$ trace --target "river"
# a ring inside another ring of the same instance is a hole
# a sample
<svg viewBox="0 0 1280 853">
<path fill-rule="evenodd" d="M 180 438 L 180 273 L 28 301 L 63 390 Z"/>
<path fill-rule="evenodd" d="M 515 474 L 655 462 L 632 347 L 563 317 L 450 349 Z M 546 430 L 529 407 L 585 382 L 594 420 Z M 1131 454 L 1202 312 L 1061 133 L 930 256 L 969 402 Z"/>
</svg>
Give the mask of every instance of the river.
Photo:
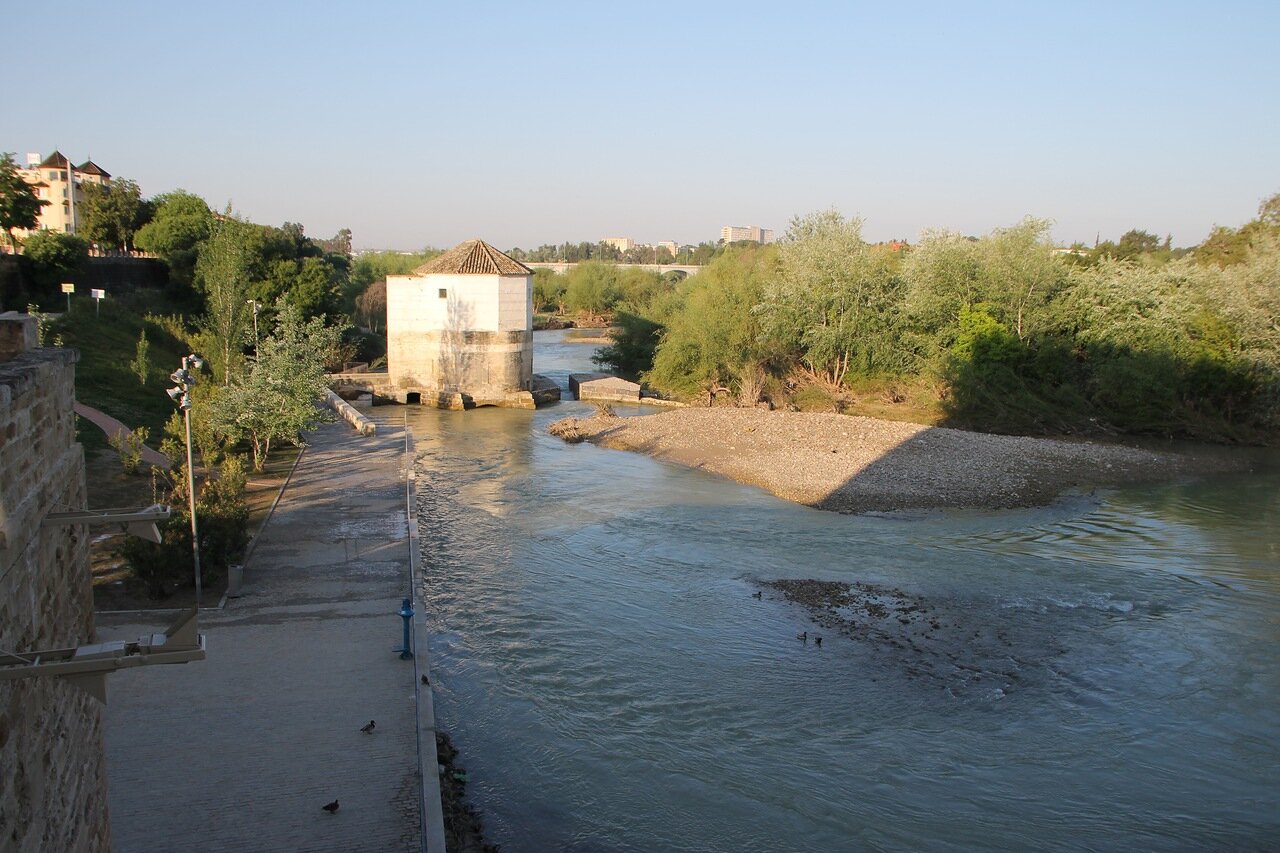
<svg viewBox="0 0 1280 853">
<path fill-rule="evenodd" d="M 789 504 L 758 490 L 630 453 L 564 443 L 546 434 L 549 422 L 590 408 L 569 402 L 537 411 L 405 409 L 416 442 L 423 572 L 438 723 L 457 744 L 488 839 L 508 851 L 763 851 L 1275 848 L 1280 839 L 1280 476 L 1270 474 L 1114 490 L 1033 510 L 846 517 Z M 877 632 L 847 636 L 761 582 L 809 578 L 852 583 L 891 608 Z M 590 370 L 591 347 L 563 343 L 563 333 L 537 333 L 534 369 L 564 381 L 570 370 Z M 895 635 L 894 601 L 914 604 Z M 826 634 L 820 647 L 797 636 Z"/>
</svg>

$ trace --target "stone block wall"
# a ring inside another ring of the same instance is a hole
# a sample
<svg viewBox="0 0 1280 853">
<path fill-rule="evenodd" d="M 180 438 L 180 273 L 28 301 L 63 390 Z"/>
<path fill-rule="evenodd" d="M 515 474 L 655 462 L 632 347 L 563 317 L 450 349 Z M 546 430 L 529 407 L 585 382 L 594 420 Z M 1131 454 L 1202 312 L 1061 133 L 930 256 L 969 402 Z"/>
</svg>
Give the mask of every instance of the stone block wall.
<svg viewBox="0 0 1280 853">
<path fill-rule="evenodd" d="M 389 380 L 392 387 L 401 391 L 438 392 L 459 392 L 480 402 L 499 401 L 510 391 L 529 391 L 531 383 L 533 360 L 532 331 L 507 332 L 468 331 L 464 332 L 422 332 L 390 339 L 389 354 Z M 393 348 L 397 357 L 394 362 L 390 356 Z"/>
<path fill-rule="evenodd" d="M 74 366 L 78 354 L 73 350 L 46 348 L 14 353 L 0 361 L 0 650 L 21 653 L 35 650 L 73 647 L 94 641 L 93 599 L 88 564 L 88 530 L 78 525 L 40 527 L 47 513 L 84 509 L 86 500 L 83 451 L 74 439 Z M 0 682 L 0 850 L 11 851 L 106 851 L 110 848 L 101 706 L 94 698 L 59 678 L 34 678 Z M 11 313 L 0 316 L 6 340 L 26 339 L 24 324 L 35 320 Z"/>
</svg>

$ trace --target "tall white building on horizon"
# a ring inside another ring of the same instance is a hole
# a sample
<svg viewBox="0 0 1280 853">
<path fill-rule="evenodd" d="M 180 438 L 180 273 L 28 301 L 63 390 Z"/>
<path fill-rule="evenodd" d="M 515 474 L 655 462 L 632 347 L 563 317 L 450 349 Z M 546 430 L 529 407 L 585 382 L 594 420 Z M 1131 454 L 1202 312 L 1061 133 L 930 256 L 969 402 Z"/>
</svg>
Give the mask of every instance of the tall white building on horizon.
<svg viewBox="0 0 1280 853">
<path fill-rule="evenodd" d="M 773 242 L 773 231 L 769 229 L 763 229 L 758 226 L 738 226 L 726 225 L 721 230 L 721 240 L 726 244 L 734 242 L 749 241 L 764 244 Z"/>
</svg>

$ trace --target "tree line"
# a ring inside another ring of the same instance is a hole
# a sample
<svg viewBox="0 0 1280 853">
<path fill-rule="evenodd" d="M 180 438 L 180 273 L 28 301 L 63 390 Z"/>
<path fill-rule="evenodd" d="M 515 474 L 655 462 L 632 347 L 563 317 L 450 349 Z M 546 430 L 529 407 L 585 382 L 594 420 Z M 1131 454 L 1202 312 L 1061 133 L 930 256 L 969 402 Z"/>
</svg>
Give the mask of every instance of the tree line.
<svg viewBox="0 0 1280 853">
<path fill-rule="evenodd" d="M 358 357 L 369 361 L 386 351 L 380 336 L 358 329 L 352 321 L 361 312 L 360 298 L 388 268 L 385 257 L 351 261 L 349 230 L 325 241 L 309 238 L 300 224 L 287 222 L 278 227 L 254 223 L 226 208 L 216 212 L 200 197 L 180 189 L 143 201 L 135 183 L 119 178 L 109 187 L 84 186 L 77 235 L 39 231 L 30 235 L 16 264 L 25 281 L 3 293 L 5 303 L 24 296 L 28 310 L 39 315 L 39 302 L 61 309 L 57 285 L 84 267 L 89 242 L 153 252 L 167 268 L 167 283 L 159 290 L 119 294 L 110 300 L 102 316 L 78 303 L 55 320 L 40 314 L 45 343 L 74 345 L 92 351 L 94 386 L 79 391 L 82 400 L 121 418 L 136 430 L 131 445 L 119 447 L 126 470 L 137 465 L 138 446 L 153 434 L 174 466 L 168 471 L 154 471 L 155 499 L 174 508 L 159 545 L 131 538 L 124 555 L 153 596 L 162 596 L 191 578 L 186 568 L 191 545 L 186 495 L 186 423 L 160 387 L 138 389 L 176 365 L 154 365 L 153 344 L 166 353 L 200 353 L 208 365 L 202 375 L 192 373 L 181 403 L 191 418 L 192 449 L 203 476 L 196 480 L 202 563 L 211 582 L 236 558 L 246 543 L 245 471 L 262 471 L 274 446 L 300 443 L 302 434 L 329 416 L 315 404 L 327 389 L 325 372 Z M 11 156 L 0 161 L 0 224 L 12 241 L 14 229 L 34 227 L 40 201 L 12 168 Z M 137 330 L 136 346 L 126 353 L 117 333 L 123 326 Z M 423 259 L 409 257 L 399 263 L 417 265 Z"/>
<path fill-rule="evenodd" d="M 749 405 L 764 399 L 776 405 L 841 408 L 852 401 L 897 402 L 914 388 L 933 395 L 946 424 L 1011 433 L 1119 432 L 1236 441 L 1272 441 L 1280 422 L 1280 201 L 1280 194 L 1262 203 L 1258 217 L 1240 228 L 1216 228 L 1201 245 L 1183 251 L 1136 229 L 1115 242 L 1063 251 L 1049 237 L 1049 222 L 1030 218 L 977 239 L 945 231 L 926 232 L 915 246 L 875 245 L 863 240 L 861 222 L 830 210 L 796 218 L 776 245 L 733 247 L 677 288 L 617 300 L 614 343 L 600 354 L 603 363 L 641 379 L 657 390 L 685 399 L 708 399 L 725 390 Z"/>
</svg>

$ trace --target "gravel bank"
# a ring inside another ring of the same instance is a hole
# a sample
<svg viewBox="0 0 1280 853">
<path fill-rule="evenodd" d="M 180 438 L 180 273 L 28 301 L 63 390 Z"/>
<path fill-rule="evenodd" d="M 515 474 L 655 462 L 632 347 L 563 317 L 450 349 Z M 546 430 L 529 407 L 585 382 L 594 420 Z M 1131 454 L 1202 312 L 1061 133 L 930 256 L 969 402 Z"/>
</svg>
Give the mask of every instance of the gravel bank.
<svg viewBox="0 0 1280 853">
<path fill-rule="evenodd" d="M 638 451 L 763 488 L 781 498 L 823 509 L 851 513 L 946 507 L 1009 508 L 1047 504 L 1065 491 L 1149 480 L 1164 480 L 1245 467 L 1217 452 L 1193 455 L 1079 441 L 995 435 L 833 414 L 800 413 L 728 408 L 687 408 L 639 417 L 598 417 L 561 420 L 554 425 L 559 432 L 574 426 L 579 437 L 604 447 Z"/>
</svg>

